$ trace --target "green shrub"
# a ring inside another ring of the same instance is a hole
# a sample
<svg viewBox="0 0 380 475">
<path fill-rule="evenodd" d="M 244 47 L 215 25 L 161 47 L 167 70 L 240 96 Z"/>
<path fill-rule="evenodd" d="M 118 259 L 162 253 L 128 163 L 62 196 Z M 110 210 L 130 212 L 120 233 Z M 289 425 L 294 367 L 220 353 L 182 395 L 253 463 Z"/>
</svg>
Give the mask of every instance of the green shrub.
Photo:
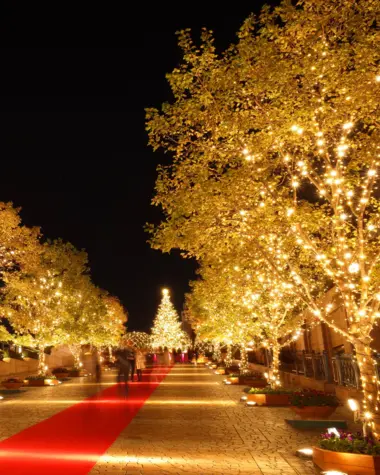
<svg viewBox="0 0 380 475">
<path fill-rule="evenodd" d="M 262 388 L 246 388 L 248 389 L 247 393 L 250 394 L 261 394 L 280 395 L 290 395 L 294 393 L 295 391 L 290 389 L 280 388 L 276 388 L 274 389 L 269 386 L 268 387 Z"/>
</svg>

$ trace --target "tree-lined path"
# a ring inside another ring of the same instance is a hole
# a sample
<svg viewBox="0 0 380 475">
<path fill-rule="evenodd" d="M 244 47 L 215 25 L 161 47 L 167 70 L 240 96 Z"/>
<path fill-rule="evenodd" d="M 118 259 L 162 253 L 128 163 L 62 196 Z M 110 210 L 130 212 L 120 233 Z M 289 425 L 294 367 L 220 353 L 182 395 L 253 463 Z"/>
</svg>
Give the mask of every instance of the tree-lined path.
<svg viewBox="0 0 380 475">
<path fill-rule="evenodd" d="M 0 407 L 2 423 L 0 430 L 0 464 L 5 473 L 38 475 L 67 473 L 80 475 L 169 474 L 244 474 L 257 475 L 283 474 L 302 475 L 315 473 L 310 463 L 301 460 L 293 455 L 296 449 L 312 445 L 318 434 L 294 431 L 283 420 L 291 414 L 287 408 L 249 408 L 238 402 L 242 387 L 226 387 L 221 383 L 222 379 L 205 368 L 186 365 L 177 365 L 170 369 L 158 367 L 145 372 L 143 383 L 132 383 L 127 399 L 114 383 L 115 374 L 108 373 L 101 386 L 89 380 L 84 382 L 72 380 L 58 387 L 30 389 L 19 396 L 2 401 Z"/>
</svg>

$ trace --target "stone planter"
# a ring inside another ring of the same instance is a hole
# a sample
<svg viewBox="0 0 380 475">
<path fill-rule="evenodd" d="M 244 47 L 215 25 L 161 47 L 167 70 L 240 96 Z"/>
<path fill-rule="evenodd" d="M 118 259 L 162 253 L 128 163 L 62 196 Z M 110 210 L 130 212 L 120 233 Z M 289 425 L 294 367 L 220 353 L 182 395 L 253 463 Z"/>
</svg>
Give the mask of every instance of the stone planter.
<svg viewBox="0 0 380 475">
<path fill-rule="evenodd" d="M 229 376 L 228 378 L 227 376 L 227 382 L 232 385 L 238 385 L 239 383 L 239 377 L 233 377 Z"/>
<path fill-rule="evenodd" d="M 11 359 L 10 357 L 5 357 L 1 360 L 6 363 L 10 363 Z"/>
<path fill-rule="evenodd" d="M 322 420 L 330 417 L 334 413 L 338 406 L 306 406 L 302 407 L 294 406 L 289 407 L 298 415 L 299 415 L 302 420 Z"/>
<path fill-rule="evenodd" d="M 255 402 L 259 406 L 289 406 L 289 394 L 247 394 L 247 401 L 251 402 Z"/>
<path fill-rule="evenodd" d="M 215 373 L 219 375 L 225 375 L 226 373 L 224 368 L 219 368 L 217 369 L 216 369 Z"/>
<path fill-rule="evenodd" d="M 20 381 L 21 382 L 8 382 L 4 381 L 1 383 L 3 387 L 4 387 L 8 390 L 18 390 L 22 387 L 24 383 Z"/>
<path fill-rule="evenodd" d="M 57 379 L 53 379 L 45 378 L 47 379 L 29 380 L 25 380 L 25 383 L 27 386 L 34 387 L 53 386 L 58 385 L 58 381 Z"/>
<path fill-rule="evenodd" d="M 322 449 L 317 447 L 313 447 L 313 461 L 317 466 L 323 470 L 340 471 L 349 475 L 380 475 L 380 456 L 372 456 L 368 455 L 334 452 Z"/>
<path fill-rule="evenodd" d="M 264 380 L 256 380 L 252 379 L 242 376 L 240 376 L 239 379 L 239 383 L 240 385 L 244 385 L 253 388 L 263 388 L 268 386 L 268 383 Z"/>
<path fill-rule="evenodd" d="M 25 384 L 28 386 L 33 387 L 40 387 L 45 386 L 45 380 L 41 379 L 42 380 L 25 380 Z"/>
</svg>

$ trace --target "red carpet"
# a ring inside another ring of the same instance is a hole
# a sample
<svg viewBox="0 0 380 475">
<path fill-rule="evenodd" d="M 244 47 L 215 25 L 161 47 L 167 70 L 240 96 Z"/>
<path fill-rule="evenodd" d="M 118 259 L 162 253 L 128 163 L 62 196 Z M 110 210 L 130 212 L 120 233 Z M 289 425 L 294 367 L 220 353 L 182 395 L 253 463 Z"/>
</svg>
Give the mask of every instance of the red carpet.
<svg viewBox="0 0 380 475">
<path fill-rule="evenodd" d="M 129 395 L 124 397 L 123 386 L 116 385 L 104 390 L 89 398 L 7 439 L 0 443 L 0 474 L 19 475 L 86 475 L 115 440 L 123 429 L 128 425 L 149 397 L 171 369 L 161 367 L 146 372 L 143 377 L 144 384 L 135 383 L 129 386 Z"/>
</svg>

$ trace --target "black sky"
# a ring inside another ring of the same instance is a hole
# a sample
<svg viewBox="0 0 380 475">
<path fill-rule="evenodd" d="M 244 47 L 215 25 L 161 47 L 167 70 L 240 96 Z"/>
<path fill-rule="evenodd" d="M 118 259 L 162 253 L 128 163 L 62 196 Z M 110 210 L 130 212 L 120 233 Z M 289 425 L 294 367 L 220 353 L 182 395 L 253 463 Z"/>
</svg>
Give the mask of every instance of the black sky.
<svg viewBox="0 0 380 475">
<path fill-rule="evenodd" d="M 23 208 L 22 216 L 26 224 L 41 226 L 44 234 L 51 238 L 61 237 L 88 251 L 94 282 L 120 298 L 130 313 L 129 329 L 148 330 L 160 298 L 159 291 L 162 286 L 169 286 L 174 293 L 176 306 L 180 311 L 189 279 L 194 277 L 195 263 L 181 259 L 177 253 L 166 255 L 150 249 L 143 228 L 145 222 L 158 222 L 161 213 L 149 205 L 153 192 L 157 164 L 168 159 L 161 153 L 155 153 L 148 147 L 144 124 L 144 108 L 159 105 L 170 98 L 170 92 L 164 76 L 181 61 L 174 32 L 183 28 L 192 28 L 197 36 L 203 25 L 214 30 L 217 47 L 222 49 L 235 39 L 235 34 L 244 19 L 253 11 L 258 11 L 262 2 L 235 2 L 224 9 L 218 1 L 207 7 L 178 2 L 175 7 L 157 2 L 153 7 L 147 3 L 131 6 L 123 2 L 113 2 L 118 8 L 112 9 L 106 1 L 99 10 L 77 11 L 43 5 L 38 11 L 34 5 L 27 7 L 4 2 L 1 7 L 0 24 L 2 80 L 0 150 L 0 201 L 12 201 Z M 112 47 L 85 47 L 105 45 Z"/>
</svg>

